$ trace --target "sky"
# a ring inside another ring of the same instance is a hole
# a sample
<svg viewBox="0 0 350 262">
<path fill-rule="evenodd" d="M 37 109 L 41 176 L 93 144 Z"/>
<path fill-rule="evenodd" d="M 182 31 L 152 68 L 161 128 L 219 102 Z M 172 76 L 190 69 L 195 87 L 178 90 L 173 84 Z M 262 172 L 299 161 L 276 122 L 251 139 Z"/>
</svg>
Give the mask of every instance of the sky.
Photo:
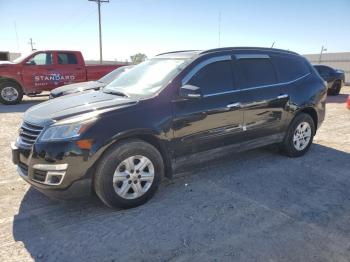
<svg viewBox="0 0 350 262">
<path fill-rule="evenodd" d="M 326 46 L 328 52 L 341 52 L 350 51 L 350 0 L 293 0 L 287 1 L 265 0 L 132 0 L 110 0 L 110 3 L 102 4 L 102 22 L 103 56 L 104 60 L 127 60 L 131 55 L 141 52 L 150 57 L 162 52 L 193 49 L 199 50 L 229 46 L 255 46 L 270 47 L 275 42 L 274 47 L 291 50 L 302 54 L 319 53 L 322 46 Z M 30 52 L 29 38 L 32 38 L 36 49 L 65 49 L 82 51 L 85 58 L 98 60 L 99 54 L 97 3 L 86 0 L 0 0 L 0 50 L 26 53 Z"/>
</svg>

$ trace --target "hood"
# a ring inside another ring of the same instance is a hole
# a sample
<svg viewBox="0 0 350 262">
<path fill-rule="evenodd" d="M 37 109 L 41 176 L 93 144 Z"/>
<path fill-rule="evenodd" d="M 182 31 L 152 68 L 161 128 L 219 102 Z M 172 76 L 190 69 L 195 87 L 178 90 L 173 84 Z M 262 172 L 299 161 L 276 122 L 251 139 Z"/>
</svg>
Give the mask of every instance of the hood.
<svg viewBox="0 0 350 262">
<path fill-rule="evenodd" d="M 97 81 L 90 81 L 86 82 L 83 82 L 71 84 L 59 87 L 52 90 L 51 93 L 52 96 L 57 96 L 75 93 L 90 90 L 100 88 L 105 86 L 105 84 Z"/>
<path fill-rule="evenodd" d="M 0 61 L 0 65 L 4 65 L 15 64 L 13 62 L 9 61 Z"/>
<path fill-rule="evenodd" d="M 137 100 L 119 96 L 112 94 L 108 94 L 101 91 L 94 91 L 92 92 L 84 92 L 73 95 L 58 98 L 41 103 L 32 107 L 25 112 L 24 120 L 37 125 L 44 126 L 52 122 L 76 116 L 79 116 L 86 113 L 97 112 L 102 110 L 115 109 L 121 107 L 133 105 L 137 103 Z"/>
</svg>

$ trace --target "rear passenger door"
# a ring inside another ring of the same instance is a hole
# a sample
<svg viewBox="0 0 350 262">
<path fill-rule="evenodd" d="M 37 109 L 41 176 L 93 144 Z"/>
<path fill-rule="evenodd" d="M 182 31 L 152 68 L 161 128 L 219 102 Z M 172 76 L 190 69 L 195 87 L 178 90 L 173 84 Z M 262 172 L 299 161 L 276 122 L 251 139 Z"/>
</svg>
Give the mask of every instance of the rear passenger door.
<svg viewBox="0 0 350 262">
<path fill-rule="evenodd" d="M 57 52 L 56 60 L 56 64 L 57 72 L 56 70 L 57 78 L 58 82 L 57 80 L 56 86 L 60 86 L 69 84 L 77 82 L 81 82 L 86 81 L 86 73 L 85 68 L 80 62 L 78 59 L 77 55 L 73 52 Z"/>
<path fill-rule="evenodd" d="M 243 111 L 243 129 L 245 133 L 244 139 L 249 140 L 274 135 L 272 139 L 280 134 L 284 128 L 286 115 L 286 105 L 289 99 L 289 93 L 287 84 L 279 83 L 274 65 L 270 56 L 266 54 L 239 53 L 234 55 L 234 72 L 237 80 L 237 84 L 241 98 L 240 105 Z"/>
<path fill-rule="evenodd" d="M 239 141 L 242 128 L 243 115 L 241 109 L 234 105 L 239 102 L 239 98 L 234 93 L 234 84 L 232 72 L 232 60 L 230 55 L 221 55 L 214 57 L 208 58 L 197 64 L 185 77 L 182 82 L 182 86 L 187 84 L 199 87 L 202 93 L 202 98 L 194 99 L 176 100 L 172 102 L 174 114 L 173 124 L 174 136 L 174 146 L 175 156 L 180 156 L 184 154 L 211 149 L 212 148 L 230 144 Z"/>
</svg>

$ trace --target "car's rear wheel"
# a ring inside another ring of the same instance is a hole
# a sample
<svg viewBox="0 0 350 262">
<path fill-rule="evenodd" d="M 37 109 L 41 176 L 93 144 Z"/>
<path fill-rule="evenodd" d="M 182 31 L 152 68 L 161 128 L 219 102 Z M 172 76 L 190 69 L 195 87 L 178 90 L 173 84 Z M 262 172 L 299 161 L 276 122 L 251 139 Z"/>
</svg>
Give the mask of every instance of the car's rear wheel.
<svg viewBox="0 0 350 262">
<path fill-rule="evenodd" d="M 23 96 L 23 91 L 21 87 L 16 83 L 12 81 L 7 81 L 0 83 L 0 102 L 7 105 L 11 105 L 19 103 L 22 100 Z"/>
<path fill-rule="evenodd" d="M 288 129 L 283 142 L 281 145 L 281 151 L 287 155 L 291 157 L 298 157 L 304 155 L 309 149 L 312 143 L 315 132 L 315 125 L 313 120 L 311 116 L 305 113 L 301 113 L 296 116 L 293 120 Z"/>
<path fill-rule="evenodd" d="M 100 161 L 98 165 L 94 180 L 95 191 L 100 199 L 108 206 L 114 208 L 131 208 L 145 203 L 153 196 L 156 191 L 164 173 L 164 167 L 162 157 L 157 149 L 152 145 L 140 140 L 127 140 L 115 145 L 106 152 Z"/>
<path fill-rule="evenodd" d="M 330 95 L 334 96 L 339 95 L 341 88 L 342 82 L 338 80 L 334 82 L 332 86 L 328 91 L 327 94 Z"/>
</svg>

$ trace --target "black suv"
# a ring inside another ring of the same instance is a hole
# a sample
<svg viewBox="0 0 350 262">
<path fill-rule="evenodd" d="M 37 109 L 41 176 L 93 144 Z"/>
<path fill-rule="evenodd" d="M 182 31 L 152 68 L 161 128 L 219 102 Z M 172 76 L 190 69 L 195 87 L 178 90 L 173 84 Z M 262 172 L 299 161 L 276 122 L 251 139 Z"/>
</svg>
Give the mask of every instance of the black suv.
<svg viewBox="0 0 350 262">
<path fill-rule="evenodd" d="M 100 91 L 91 91 L 47 101 L 31 108 L 26 112 L 16 143 L 12 144 L 13 162 L 18 165 L 18 172 L 25 180 L 39 190 L 56 197 L 65 197 L 79 194 L 86 190 L 94 190 L 102 201 L 110 207 L 132 207 L 145 203 L 155 192 L 163 176 L 172 177 L 174 162 L 191 154 L 220 147 L 224 149 L 235 147 L 240 150 L 277 143 L 285 154 L 291 157 L 301 156 L 309 149 L 317 129 L 324 119 L 326 91 L 325 83 L 311 65 L 298 54 L 283 50 L 263 48 L 223 48 L 204 51 L 182 51 L 161 54 L 134 67 Z"/>
<path fill-rule="evenodd" d="M 328 66 L 322 65 L 314 65 L 314 66 L 320 75 L 327 83 L 328 92 L 327 90 L 328 95 L 334 95 L 334 96 L 338 95 L 345 82 L 345 72 L 342 70 L 338 69 L 334 69 Z"/>
</svg>

